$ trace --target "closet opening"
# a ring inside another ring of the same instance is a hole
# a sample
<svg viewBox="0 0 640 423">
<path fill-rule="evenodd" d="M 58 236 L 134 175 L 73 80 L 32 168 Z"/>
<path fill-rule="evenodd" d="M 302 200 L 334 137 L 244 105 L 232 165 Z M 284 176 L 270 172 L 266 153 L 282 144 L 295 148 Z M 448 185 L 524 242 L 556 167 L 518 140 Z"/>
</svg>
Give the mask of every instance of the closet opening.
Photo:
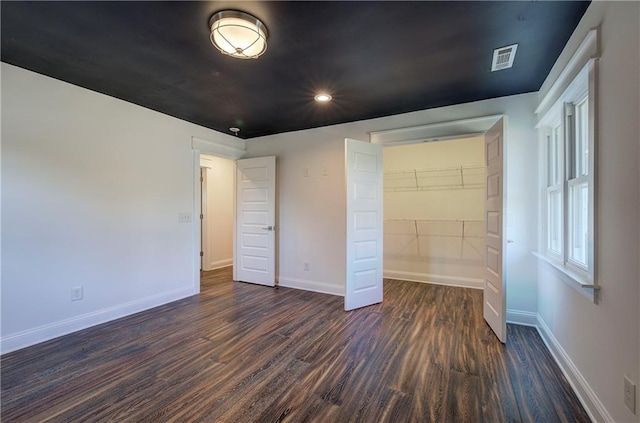
<svg viewBox="0 0 640 423">
<path fill-rule="evenodd" d="M 388 278 L 482 289 L 484 285 L 485 215 L 485 140 L 483 135 L 384 147 L 384 277 Z"/>
</svg>

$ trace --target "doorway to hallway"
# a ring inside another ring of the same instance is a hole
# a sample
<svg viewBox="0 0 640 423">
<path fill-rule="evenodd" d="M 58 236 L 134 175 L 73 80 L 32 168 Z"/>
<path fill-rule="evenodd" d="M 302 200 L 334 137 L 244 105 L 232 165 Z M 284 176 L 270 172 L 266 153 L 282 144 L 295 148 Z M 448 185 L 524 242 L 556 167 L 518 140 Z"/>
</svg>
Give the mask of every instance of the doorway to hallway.
<svg viewBox="0 0 640 423">
<path fill-rule="evenodd" d="M 200 270 L 204 272 L 220 269 L 232 269 L 233 259 L 234 204 L 234 184 L 235 164 L 233 160 L 214 156 L 200 155 L 200 173 L 201 177 L 200 192 L 201 201 L 200 220 L 200 227 L 201 247 L 200 251 L 201 263 Z"/>
</svg>

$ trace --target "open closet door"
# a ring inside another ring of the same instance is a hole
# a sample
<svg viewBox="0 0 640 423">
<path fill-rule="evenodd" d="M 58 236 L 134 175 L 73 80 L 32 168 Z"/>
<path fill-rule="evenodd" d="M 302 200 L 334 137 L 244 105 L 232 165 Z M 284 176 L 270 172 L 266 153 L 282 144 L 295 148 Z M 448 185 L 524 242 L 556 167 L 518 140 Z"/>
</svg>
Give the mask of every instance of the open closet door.
<svg viewBox="0 0 640 423">
<path fill-rule="evenodd" d="M 378 303 L 383 300 L 383 173 L 382 146 L 351 139 L 345 139 L 345 146 L 347 213 L 345 311 Z"/>
<path fill-rule="evenodd" d="M 500 341 L 504 343 L 506 339 L 506 290 L 504 266 L 504 242 L 503 221 L 504 207 L 503 142 L 504 138 L 503 117 L 485 134 L 485 157 L 486 171 L 485 204 L 485 274 L 483 305 L 484 318 L 490 326 Z"/>
<path fill-rule="evenodd" d="M 241 281 L 271 286 L 275 286 L 275 206 L 276 160 L 275 156 L 237 160 L 236 195 L 236 250 L 234 256 L 234 279 Z"/>
</svg>

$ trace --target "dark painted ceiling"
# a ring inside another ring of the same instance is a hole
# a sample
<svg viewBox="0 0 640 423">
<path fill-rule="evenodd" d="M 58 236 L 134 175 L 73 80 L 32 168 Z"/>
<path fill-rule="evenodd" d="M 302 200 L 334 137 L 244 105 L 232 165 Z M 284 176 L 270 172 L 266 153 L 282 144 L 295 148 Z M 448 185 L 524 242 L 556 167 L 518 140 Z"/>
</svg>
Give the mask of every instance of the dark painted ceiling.
<svg viewBox="0 0 640 423">
<path fill-rule="evenodd" d="M 588 6 L 588 2 L 559 1 L 433 2 L 51 2 L 1 2 L 1 61 L 78 85 L 226 133 L 232 125 L 241 128 L 240 137 L 247 138 L 376 117 L 508 95 L 537 91 Z M 209 42 L 208 20 L 215 11 L 228 8 L 246 11 L 261 19 L 269 29 L 268 51 L 257 60 L 240 60 L 221 55 Z M 514 68 L 490 73 L 493 48 L 519 43 Z M 329 91 L 335 100 L 328 104 L 316 104 L 312 97 L 319 90 Z"/>
</svg>

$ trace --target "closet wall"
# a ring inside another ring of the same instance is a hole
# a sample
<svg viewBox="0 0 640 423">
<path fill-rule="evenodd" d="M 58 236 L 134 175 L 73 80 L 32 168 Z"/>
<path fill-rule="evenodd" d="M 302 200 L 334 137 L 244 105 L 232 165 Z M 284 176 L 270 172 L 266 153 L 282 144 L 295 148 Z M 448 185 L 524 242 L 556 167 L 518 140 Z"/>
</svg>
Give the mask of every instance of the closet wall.
<svg viewBox="0 0 640 423">
<path fill-rule="evenodd" d="M 477 137 L 384 148 L 384 261 L 385 277 L 425 282 L 439 283 L 481 288 L 483 277 L 484 173 L 484 137 Z"/>
</svg>

